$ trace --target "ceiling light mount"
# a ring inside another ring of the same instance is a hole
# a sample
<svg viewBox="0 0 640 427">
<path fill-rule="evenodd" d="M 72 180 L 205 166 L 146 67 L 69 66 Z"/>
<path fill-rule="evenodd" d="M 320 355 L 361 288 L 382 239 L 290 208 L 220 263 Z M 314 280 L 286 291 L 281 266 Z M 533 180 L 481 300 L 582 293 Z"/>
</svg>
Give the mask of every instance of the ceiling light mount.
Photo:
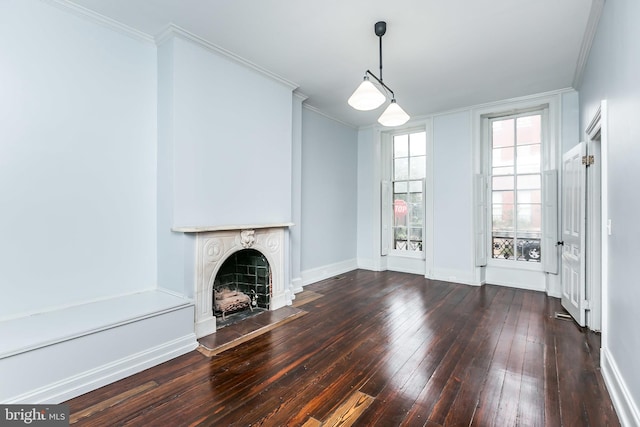
<svg viewBox="0 0 640 427">
<path fill-rule="evenodd" d="M 385 126 L 398 126 L 407 122 L 410 118 L 408 114 L 397 104 L 394 92 L 383 82 L 382 73 L 382 37 L 386 32 L 386 21 L 378 21 L 374 26 L 374 32 L 379 38 L 379 77 L 374 74 L 369 70 L 366 70 L 364 80 L 348 100 L 349 105 L 358 110 L 366 111 L 375 109 L 379 107 L 386 101 L 387 97 L 370 81 L 369 77 L 372 77 L 387 93 L 391 95 L 391 103 L 379 118 L 378 122 Z"/>
</svg>

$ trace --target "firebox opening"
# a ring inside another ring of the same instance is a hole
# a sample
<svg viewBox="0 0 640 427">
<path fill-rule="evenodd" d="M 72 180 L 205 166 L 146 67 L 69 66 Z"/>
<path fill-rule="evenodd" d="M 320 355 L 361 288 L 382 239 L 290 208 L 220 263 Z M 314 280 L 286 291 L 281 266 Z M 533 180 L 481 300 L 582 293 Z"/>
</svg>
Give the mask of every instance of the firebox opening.
<svg viewBox="0 0 640 427">
<path fill-rule="evenodd" d="M 213 311 L 218 320 L 219 327 L 234 321 L 229 316 L 230 314 L 234 318 L 244 318 L 253 313 L 269 310 L 271 294 L 271 274 L 268 261 L 262 253 L 253 249 L 244 249 L 233 254 L 226 259 L 220 268 L 214 280 Z"/>
</svg>

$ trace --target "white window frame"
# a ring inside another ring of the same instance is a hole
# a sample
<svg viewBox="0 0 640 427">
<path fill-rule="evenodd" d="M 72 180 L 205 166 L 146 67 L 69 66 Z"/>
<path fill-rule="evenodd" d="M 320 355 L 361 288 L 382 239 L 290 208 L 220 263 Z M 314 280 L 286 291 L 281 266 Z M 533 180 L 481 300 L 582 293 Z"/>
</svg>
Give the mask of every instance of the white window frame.
<svg viewBox="0 0 640 427">
<path fill-rule="evenodd" d="M 493 114 L 488 114 L 483 117 L 483 124 L 486 128 L 485 137 L 483 143 L 483 148 L 486 152 L 486 159 L 484 165 L 487 177 L 486 195 L 487 205 L 486 224 L 487 240 L 487 264 L 492 266 L 512 268 L 521 268 L 525 270 L 538 271 L 542 271 L 542 261 L 535 263 L 514 259 L 509 259 L 493 258 L 493 210 L 492 187 L 492 159 L 491 161 L 492 145 L 490 127 L 493 120 L 498 119 L 519 118 L 539 114 L 541 115 L 541 166 L 540 170 L 541 186 L 541 200 L 544 201 L 544 191 L 542 183 L 543 174 L 545 169 L 544 153 L 548 149 L 549 141 L 549 128 L 548 124 L 549 116 L 549 108 L 547 104 L 542 106 L 520 110 L 513 110 L 502 113 L 498 112 Z M 546 224 L 542 220 L 540 240 L 540 244 L 542 244 Z M 513 193 L 517 194 L 515 188 Z M 518 251 L 515 247 L 513 251 Z M 544 252 L 541 257 L 545 257 Z"/>
<path fill-rule="evenodd" d="M 416 259 L 425 259 L 428 251 L 427 244 L 430 245 L 433 243 L 425 241 L 427 237 L 433 240 L 433 235 L 428 235 L 430 228 L 427 224 L 427 209 L 429 205 L 430 196 L 428 194 L 428 178 L 432 172 L 431 158 L 432 154 L 430 147 L 431 136 L 428 126 L 422 125 L 385 132 L 381 134 L 382 146 L 382 174 L 383 182 L 387 182 L 390 187 L 390 192 L 385 196 L 391 198 L 387 201 L 383 201 L 382 206 L 386 206 L 391 208 L 385 208 L 380 214 L 387 217 L 382 219 L 382 224 L 388 224 L 388 230 L 382 232 L 388 235 L 383 237 L 383 241 L 387 241 L 388 247 L 385 254 L 389 256 Z M 394 237 L 393 232 L 393 217 L 392 213 L 393 209 L 393 162 L 394 158 L 393 151 L 393 137 L 399 135 L 416 133 L 419 132 L 425 132 L 426 136 L 426 148 L 425 163 L 426 177 L 422 180 L 423 202 L 422 235 L 422 251 L 397 250 L 393 248 Z M 385 197 L 383 193 L 381 197 Z"/>
<path fill-rule="evenodd" d="M 475 260 L 477 280 L 483 283 L 487 282 L 529 289 L 545 290 L 545 261 L 538 263 L 530 263 L 496 259 L 490 258 L 491 241 L 491 207 L 488 181 L 490 160 L 488 118 L 503 116 L 530 111 L 544 110 L 546 116 L 543 120 L 546 140 L 542 147 L 542 174 L 557 169 L 560 148 L 560 137 L 562 126 L 562 91 L 554 94 L 525 97 L 519 99 L 494 103 L 472 109 L 472 124 L 476 141 L 474 145 L 474 163 L 475 209 L 482 207 L 482 211 L 476 210 L 475 216 L 476 241 Z M 545 228 L 554 221 L 543 221 L 543 235 L 554 234 Z M 546 250 L 543 246 L 542 253 L 552 253 L 554 249 Z M 482 236 L 478 235 L 482 231 Z"/>
</svg>

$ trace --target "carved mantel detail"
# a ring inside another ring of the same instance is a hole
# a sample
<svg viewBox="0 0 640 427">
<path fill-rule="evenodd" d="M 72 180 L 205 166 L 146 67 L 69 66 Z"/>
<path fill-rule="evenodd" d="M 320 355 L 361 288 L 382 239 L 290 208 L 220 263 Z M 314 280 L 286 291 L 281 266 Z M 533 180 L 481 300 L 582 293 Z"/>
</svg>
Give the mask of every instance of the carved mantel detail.
<svg viewBox="0 0 640 427">
<path fill-rule="evenodd" d="M 255 241 L 255 230 L 243 230 L 240 232 L 241 244 L 244 248 L 251 248 L 253 245 Z"/>
</svg>

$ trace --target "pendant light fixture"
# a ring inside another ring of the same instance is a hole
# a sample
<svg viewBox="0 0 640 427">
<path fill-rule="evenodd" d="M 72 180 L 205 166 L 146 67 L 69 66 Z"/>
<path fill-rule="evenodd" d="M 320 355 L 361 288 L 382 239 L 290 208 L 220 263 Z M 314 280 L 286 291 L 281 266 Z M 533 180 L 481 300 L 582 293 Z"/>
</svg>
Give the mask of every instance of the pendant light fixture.
<svg viewBox="0 0 640 427">
<path fill-rule="evenodd" d="M 404 124 L 409 120 L 410 116 L 397 104 L 394 93 L 383 81 L 382 76 L 382 37 L 386 32 L 386 22 L 380 21 L 375 24 L 374 29 L 375 34 L 379 37 L 379 64 L 380 76 L 379 78 L 368 69 L 365 73 L 364 80 L 347 101 L 356 110 L 367 111 L 375 109 L 381 106 L 386 101 L 387 96 L 380 91 L 369 79 L 370 75 L 391 97 L 391 102 L 379 118 L 378 122 L 384 126 L 398 126 Z"/>
</svg>

